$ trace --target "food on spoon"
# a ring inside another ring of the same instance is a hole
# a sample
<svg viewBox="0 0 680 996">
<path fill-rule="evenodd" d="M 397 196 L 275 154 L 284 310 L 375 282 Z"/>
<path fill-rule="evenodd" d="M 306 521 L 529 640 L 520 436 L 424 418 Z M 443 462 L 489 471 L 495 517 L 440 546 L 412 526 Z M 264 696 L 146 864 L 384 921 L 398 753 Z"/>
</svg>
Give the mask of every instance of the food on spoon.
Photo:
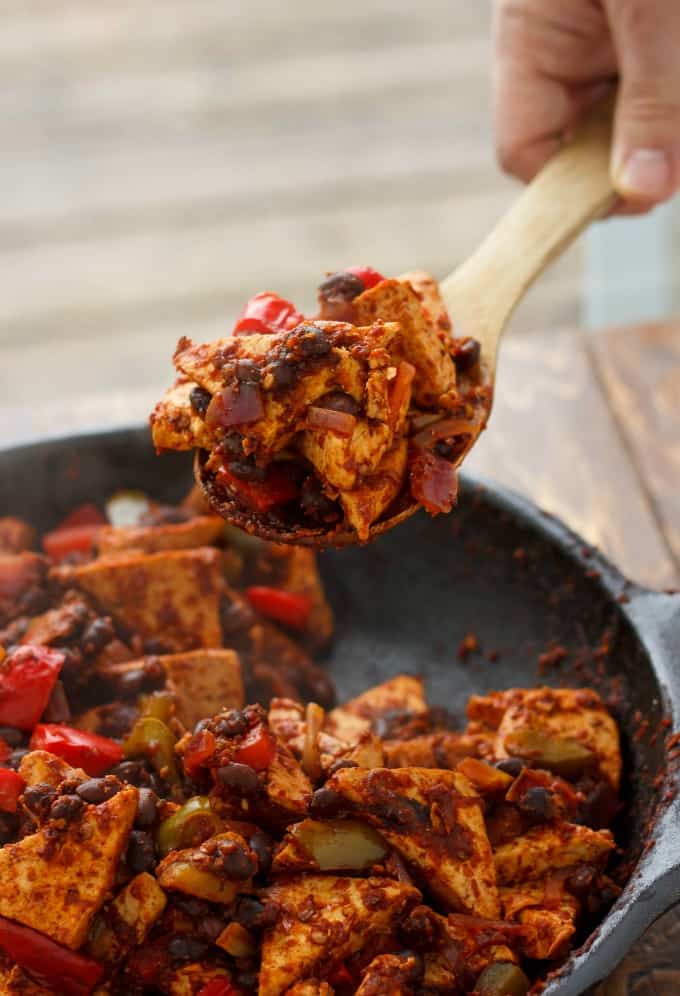
<svg viewBox="0 0 680 996">
<path fill-rule="evenodd" d="M 450 716 L 428 703 L 424 682 L 413 675 L 397 675 L 334 707 L 329 680 L 304 649 L 324 644 L 334 624 L 312 551 L 252 541 L 221 527 L 195 501 L 168 508 L 130 491 L 124 496 L 126 523 L 113 526 L 92 505 L 79 508 L 63 529 L 96 525 L 98 540 L 41 559 L 39 598 L 11 602 L 0 643 L 0 793 L 0 991 L 28 996 L 181 996 L 419 996 L 450 993 L 523 994 L 586 936 L 598 911 L 606 909 L 619 890 L 605 872 L 616 845 L 609 827 L 617 813 L 621 758 L 617 726 L 597 693 L 586 689 L 513 689 L 470 697 L 467 727 L 453 730 Z M 121 514 L 121 497 L 107 506 Z"/>
<path fill-rule="evenodd" d="M 289 541 L 353 534 L 358 541 L 367 541 L 373 525 L 421 505 L 433 514 L 450 511 L 457 498 L 456 466 L 485 424 L 491 398 L 479 362 L 465 340 L 452 338 L 447 313 L 435 282 L 427 274 L 417 273 L 389 280 L 367 267 L 355 267 L 329 276 L 319 287 L 319 316 L 305 319 L 291 304 L 273 294 L 258 295 L 248 303 L 231 336 L 200 346 L 183 337 L 173 356 L 179 378 L 150 416 L 156 450 L 196 449 L 199 455 L 198 472 L 216 510 L 249 532 Z"/>
</svg>

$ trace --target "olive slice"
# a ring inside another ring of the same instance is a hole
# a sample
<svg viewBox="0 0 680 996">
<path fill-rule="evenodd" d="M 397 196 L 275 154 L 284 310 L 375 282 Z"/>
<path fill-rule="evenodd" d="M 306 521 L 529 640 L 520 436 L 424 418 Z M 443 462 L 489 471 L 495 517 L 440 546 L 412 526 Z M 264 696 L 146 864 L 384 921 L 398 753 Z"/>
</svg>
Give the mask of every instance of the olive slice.
<svg viewBox="0 0 680 996">
<path fill-rule="evenodd" d="M 480 996 L 526 996 L 530 986 L 530 982 L 524 973 L 517 965 L 507 962 L 496 962 L 487 966 L 476 981 L 475 992 Z"/>
<path fill-rule="evenodd" d="M 534 729 L 523 729 L 507 735 L 504 742 L 505 748 L 510 755 L 532 763 L 537 766 L 569 779 L 575 779 L 594 767 L 597 761 L 595 754 L 581 743 L 572 739 L 561 739 L 544 730 Z"/>
</svg>

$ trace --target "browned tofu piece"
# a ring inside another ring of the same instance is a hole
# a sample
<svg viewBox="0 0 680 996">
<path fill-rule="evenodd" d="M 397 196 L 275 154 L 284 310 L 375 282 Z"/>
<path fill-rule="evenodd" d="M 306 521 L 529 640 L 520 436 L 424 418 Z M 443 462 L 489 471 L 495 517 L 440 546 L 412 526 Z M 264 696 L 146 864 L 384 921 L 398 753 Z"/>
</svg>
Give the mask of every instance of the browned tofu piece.
<svg viewBox="0 0 680 996">
<path fill-rule="evenodd" d="M 147 553 L 153 553 L 165 550 L 186 549 L 211 545 L 219 538 L 224 528 L 224 520 L 215 516 L 198 516 L 187 521 L 153 526 L 103 527 L 98 535 L 97 546 L 99 554 L 103 556 L 129 550 Z"/>
<path fill-rule="evenodd" d="M 75 640 L 85 625 L 94 615 L 82 593 L 75 591 L 67 591 L 59 604 L 43 613 L 32 618 L 22 639 L 22 643 L 35 643 L 49 646 L 58 645 L 66 645 Z"/>
<path fill-rule="evenodd" d="M 520 943 L 522 953 L 529 958 L 543 960 L 559 958 L 565 954 L 575 933 L 577 916 L 580 908 L 578 900 L 566 890 L 562 884 L 559 896 L 551 895 L 550 906 L 546 902 L 546 880 L 499 889 L 504 918 L 522 924 L 524 928 Z M 554 891 L 556 883 L 552 882 L 550 888 Z"/>
<path fill-rule="evenodd" d="M 62 759 L 48 752 L 40 750 L 28 752 L 21 760 L 19 768 L 19 773 L 28 786 L 40 784 L 46 784 L 56 788 L 65 780 L 74 778 L 84 781 L 89 777 L 82 769 L 71 767 Z"/>
<path fill-rule="evenodd" d="M 353 302 L 358 324 L 366 325 L 377 319 L 398 323 L 400 327 L 399 346 L 403 357 L 415 367 L 414 396 L 417 402 L 427 407 L 437 408 L 448 407 L 456 398 L 456 370 L 440 333 L 433 325 L 419 298 L 410 283 L 397 280 L 385 280 L 358 296 Z"/>
<path fill-rule="evenodd" d="M 416 996 L 420 977 L 420 966 L 416 956 L 412 954 L 406 955 L 382 954 L 373 959 L 363 973 L 362 981 L 356 992 L 355 996 L 409 996 Z"/>
<path fill-rule="evenodd" d="M 345 437 L 323 430 L 307 430 L 302 434 L 301 451 L 315 468 L 321 480 L 337 491 L 349 491 L 357 487 L 359 480 L 375 473 L 378 469 L 384 456 L 393 444 L 395 435 L 391 427 L 384 423 L 374 423 L 358 417 L 351 436 Z"/>
<path fill-rule="evenodd" d="M 190 393 L 196 385 L 186 377 L 181 376 L 156 405 L 150 417 L 151 432 L 154 445 L 159 453 L 165 450 L 189 450 L 195 448 L 209 449 L 211 445 L 211 437 L 205 425 L 204 419 L 195 412 L 190 403 Z"/>
<path fill-rule="evenodd" d="M 296 984 L 286 991 L 285 996 L 334 996 L 334 990 L 328 983 L 315 979 L 308 979 Z"/>
<path fill-rule="evenodd" d="M 81 815 L 61 829 L 55 824 L 0 849 L 0 914 L 42 932 L 66 947 L 76 950 L 83 944 L 94 916 L 112 891 L 119 862 L 126 846 L 136 813 L 138 792 L 136 788 L 128 785 L 110 800 L 97 806 L 87 804 Z"/>
<path fill-rule="evenodd" d="M 15 554 L 30 550 L 35 546 L 36 538 L 36 533 L 33 527 L 25 521 L 16 517 L 0 517 L 0 554 Z"/>
<path fill-rule="evenodd" d="M 442 731 L 430 734 L 425 734 L 405 740 L 388 740 L 384 742 L 387 767 L 407 767 L 411 766 L 433 768 L 454 769 L 459 762 L 466 757 L 478 757 L 480 746 L 486 742 L 486 738 L 446 731 Z"/>
<path fill-rule="evenodd" d="M 225 591 L 220 551 L 205 547 L 189 550 L 172 550 L 149 554 L 122 554 L 116 557 L 102 558 L 81 566 L 56 568 L 53 574 L 63 582 L 77 587 L 93 597 L 102 608 L 144 639 L 161 639 L 166 646 L 176 652 L 202 647 L 219 647 L 223 641 L 219 612 L 221 599 Z"/>
<path fill-rule="evenodd" d="M 0 625 L 4 625 L 11 620 L 26 614 L 31 614 L 42 609 L 45 598 L 45 588 L 48 566 L 46 558 L 38 554 L 29 552 L 19 553 L 0 553 Z"/>
<path fill-rule="evenodd" d="M 348 522 L 355 530 L 361 542 L 368 541 L 370 526 L 381 518 L 398 496 L 404 486 L 407 467 L 408 445 L 406 439 L 401 438 L 386 452 L 374 473 L 363 477 L 360 484 L 352 490 L 339 490 L 338 498 L 343 508 Z"/>
<path fill-rule="evenodd" d="M 55 990 L 46 988 L 35 982 L 17 966 L 12 967 L 8 965 L 6 969 L 0 968 L 0 993 L 4 996 L 55 996 Z"/>
<path fill-rule="evenodd" d="M 140 873 L 125 885 L 110 904 L 97 917 L 90 932 L 89 953 L 98 961 L 112 964 L 120 961 L 132 948 L 142 944 L 153 925 L 161 916 L 167 904 L 167 899 L 156 879 L 148 873 Z"/>
<path fill-rule="evenodd" d="M 282 911 L 277 923 L 265 933 L 263 941 L 259 996 L 280 996 L 298 981 L 316 976 L 326 976 L 346 958 L 360 951 L 381 935 L 389 935 L 402 915 L 420 898 L 417 890 L 388 879 L 356 879 L 336 876 L 310 875 L 290 879 L 269 889 L 268 894 Z"/>
<path fill-rule="evenodd" d="M 174 695 L 177 716 L 189 732 L 201 720 L 227 708 L 241 709 L 245 703 L 241 666 L 238 654 L 231 649 L 201 649 L 175 654 L 154 656 L 153 660 L 161 666 L 166 676 L 166 689 Z M 108 678 L 132 672 L 144 667 L 145 659 L 111 665 L 105 672 Z"/>
<path fill-rule="evenodd" d="M 281 810 L 288 814 L 288 820 L 306 816 L 312 793 L 312 785 L 288 747 L 280 741 L 277 741 L 277 753 L 267 770 L 265 781 L 265 788 L 269 802 L 277 810 Z"/>
<path fill-rule="evenodd" d="M 399 675 L 394 678 L 371 688 L 329 713 L 325 728 L 329 733 L 350 744 L 354 743 L 364 734 L 371 731 L 375 722 L 382 716 L 393 713 L 409 713 L 413 715 L 426 715 L 428 708 L 425 700 L 423 683 L 420 678 L 409 675 Z"/>
<path fill-rule="evenodd" d="M 338 770 L 326 783 L 327 788 L 338 793 L 349 805 L 350 809 L 372 826 L 416 869 L 427 888 L 450 909 L 490 918 L 498 917 L 499 907 L 493 856 L 486 832 L 481 800 L 465 777 L 456 772 L 419 768 L 389 769 L 372 769 L 349 768 Z"/>
<path fill-rule="evenodd" d="M 554 871 L 583 863 L 601 865 L 616 845 L 609 830 L 595 831 L 585 826 L 562 822 L 557 824 L 532 828 L 527 833 L 497 847 L 494 853 L 498 885 L 507 885 L 539 879 Z"/>
<path fill-rule="evenodd" d="M 397 279 L 401 282 L 408 283 L 416 294 L 422 305 L 431 326 L 439 333 L 447 337 L 451 334 L 452 328 L 451 321 L 437 282 L 427 271 L 410 271 L 400 275 Z"/>
<path fill-rule="evenodd" d="M 556 739 L 576 741 L 590 750 L 596 757 L 600 772 L 615 789 L 619 787 L 622 767 L 618 730 L 615 722 L 597 693 L 589 689 L 553 689 L 545 687 L 530 690 L 513 689 L 484 696 L 472 696 L 467 713 L 473 722 L 495 730 L 495 753 L 498 758 L 507 757 L 506 738 L 519 731 L 538 730 L 546 732 Z"/>
</svg>

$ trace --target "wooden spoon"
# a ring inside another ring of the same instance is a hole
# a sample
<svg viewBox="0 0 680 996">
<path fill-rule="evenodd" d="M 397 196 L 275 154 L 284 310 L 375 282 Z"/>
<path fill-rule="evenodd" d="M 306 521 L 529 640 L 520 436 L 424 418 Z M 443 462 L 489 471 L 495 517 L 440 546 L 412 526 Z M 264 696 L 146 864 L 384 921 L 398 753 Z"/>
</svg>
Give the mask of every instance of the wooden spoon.
<svg viewBox="0 0 680 996">
<path fill-rule="evenodd" d="M 439 286 L 458 337 L 468 336 L 480 341 L 480 384 L 474 398 L 476 432 L 470 435 L 467 445 L 455 462 L 459 466 L 484 429 L 491 411 L 497 356 L 501 336 L 513 312 L 538 275 L 576 239 L 591 221 L 606 214 L 618 199 L 610 176 L 610 154 L 613 120 L 613 99 L 598 107 L 542 169 L 475 252 Z M 203 466 L 203 457 L 198 452 L 194 472 L 213 508 L 230 522 L 265 539 L 319 547 L 358 544 L 356 532 L 328 532 L 302 526 L 282 531 L 255 521 L 221 491 L 215 489 Z M 387 516 L 370 527 L 371 540 L 414 514 L 420 506 L 404 491 Z"/>
</svg>

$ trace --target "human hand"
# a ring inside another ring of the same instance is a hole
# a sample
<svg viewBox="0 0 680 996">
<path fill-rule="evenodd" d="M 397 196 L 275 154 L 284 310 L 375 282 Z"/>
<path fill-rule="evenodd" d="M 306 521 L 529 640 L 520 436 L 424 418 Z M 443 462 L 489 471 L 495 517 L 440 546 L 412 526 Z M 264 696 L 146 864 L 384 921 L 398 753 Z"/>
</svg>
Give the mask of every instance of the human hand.
<svg viewBox="0 0 680 996">
<path fill-rule="evenodd" d="M 672 196 L 680 186 L 680 0 L 495 0 L 494 34 L 493 111 L 496 148 L 502 168 L 525 181 L 531 179 L 585 112 L 605 94 L 616 78 L 620 78 L 612 159 L 612 176 L 626 212 L 643 212 Z"/>
</svg>

